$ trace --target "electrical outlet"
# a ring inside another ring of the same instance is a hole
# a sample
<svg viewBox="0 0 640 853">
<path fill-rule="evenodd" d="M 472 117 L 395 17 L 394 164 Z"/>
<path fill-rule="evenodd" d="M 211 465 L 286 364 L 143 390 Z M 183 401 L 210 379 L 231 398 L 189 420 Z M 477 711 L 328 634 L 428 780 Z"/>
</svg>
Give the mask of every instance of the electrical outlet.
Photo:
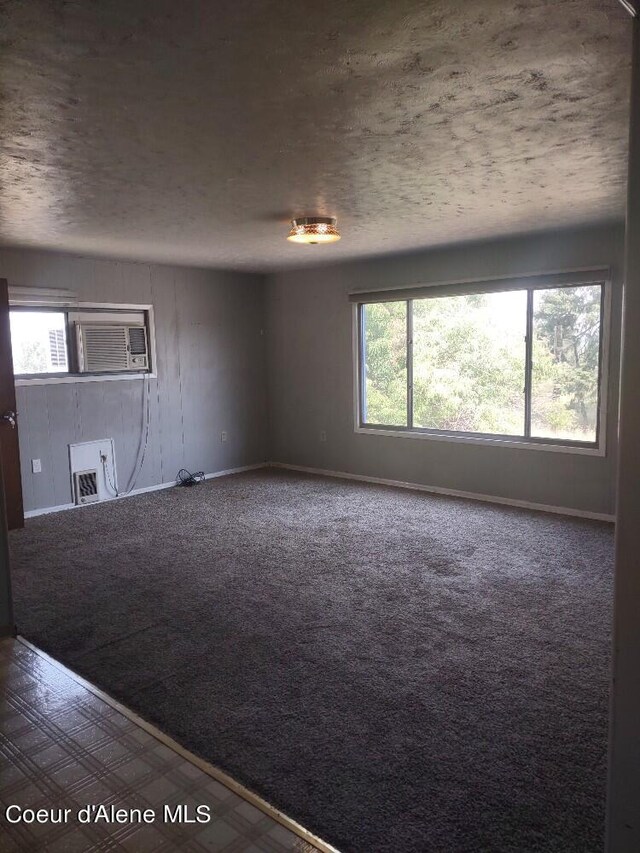
<svg viewBox="0 0 640 853">
<path fill-rule="evenodd" d="M 327 434 L 325 430 L 321 430 L 320 433 L 320 442 L 326 442 L 327 440 Z"/>
<path fill-rule="evenodd" d="M 222 431 L 221 434 L 221 440 L 223 443 L 227 441 L 228 435 L 227 431 Z"/>
<path fill-rule="evenodd" d="M 41 473 L 42 469 L 41 460 L 39 459 L 33 459 L 31 460 L 32 468 L 32 473 Z"/>
</svg>

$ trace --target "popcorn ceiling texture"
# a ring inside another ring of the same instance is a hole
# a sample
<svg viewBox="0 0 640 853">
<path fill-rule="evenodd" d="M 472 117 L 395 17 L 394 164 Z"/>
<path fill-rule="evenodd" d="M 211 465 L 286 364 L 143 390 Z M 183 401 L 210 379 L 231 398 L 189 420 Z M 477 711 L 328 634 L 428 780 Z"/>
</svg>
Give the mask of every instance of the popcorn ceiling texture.
<svg viewBox="0 0 640 853">
<path fill-rule="evenodd" d="M 613 0 L 482 0 L 470 4 L 461 0 L 358 0 L 312 4 L 289 0 L 237 0 L 233 3 L 124 0 L 70 2 L 5 0 L 0 6 L 1 159 L 0 238 L 5 243 L 148 260 L 265 270 L 619 218 L 624 214 L 631 25 L 623 7 Z M 337 214 L 344 240 L 328 248 L 299 247 L 284 241 L 290 215 Z"/>
</svg>

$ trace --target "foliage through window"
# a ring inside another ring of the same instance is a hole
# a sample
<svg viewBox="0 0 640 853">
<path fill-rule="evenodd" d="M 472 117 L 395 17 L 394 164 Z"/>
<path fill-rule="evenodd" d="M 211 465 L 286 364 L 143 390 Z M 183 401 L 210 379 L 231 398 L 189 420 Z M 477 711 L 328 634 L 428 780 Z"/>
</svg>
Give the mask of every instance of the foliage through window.
<svg viewBox="0 0 640 853">
<path fill-rule="evenodd" d="M 599 435 L 599 408 L 604 285 L 591 284 L 538 289 L 512 290 L 365 303 L 359 306 L 360 354 L 360 425 L 416 431 L 524 438 L 533 442 L 576 443 L 597 446 Z"/>
</svg>

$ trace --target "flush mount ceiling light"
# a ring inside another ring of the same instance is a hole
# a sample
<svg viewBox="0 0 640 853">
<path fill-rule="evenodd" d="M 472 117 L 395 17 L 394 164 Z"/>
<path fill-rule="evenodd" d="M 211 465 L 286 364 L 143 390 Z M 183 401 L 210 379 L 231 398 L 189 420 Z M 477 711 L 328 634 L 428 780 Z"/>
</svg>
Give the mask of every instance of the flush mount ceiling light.
<svg viewBox="0 0 640 853">
<path fill-rule="evenodd" d="M 299 217 L 291 220 L 291 229 L 287 239 L 292 242 L 310 245 L 334 242 L 340 240 L 340 235 L 336 226 L 336 218 L 332 217 Z"/>
</svg>

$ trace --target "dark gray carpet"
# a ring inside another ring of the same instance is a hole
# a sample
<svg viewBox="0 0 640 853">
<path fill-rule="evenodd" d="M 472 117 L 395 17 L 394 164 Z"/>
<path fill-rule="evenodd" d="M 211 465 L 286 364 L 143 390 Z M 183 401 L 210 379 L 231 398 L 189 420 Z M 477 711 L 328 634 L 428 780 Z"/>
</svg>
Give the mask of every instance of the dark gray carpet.
<svg viewBox="0 0 640 853">
<path fill-rule="evenodd" d="M 343 850 L 364 853 L 547 851 L 555 853 L 595 853 L 602 848 L 604 810 L 613 532 L 609 525 L 325 478 L 261 471 L 32 520 L 11 538 L 18 628 L 25 636 Z"/>
</svg>

